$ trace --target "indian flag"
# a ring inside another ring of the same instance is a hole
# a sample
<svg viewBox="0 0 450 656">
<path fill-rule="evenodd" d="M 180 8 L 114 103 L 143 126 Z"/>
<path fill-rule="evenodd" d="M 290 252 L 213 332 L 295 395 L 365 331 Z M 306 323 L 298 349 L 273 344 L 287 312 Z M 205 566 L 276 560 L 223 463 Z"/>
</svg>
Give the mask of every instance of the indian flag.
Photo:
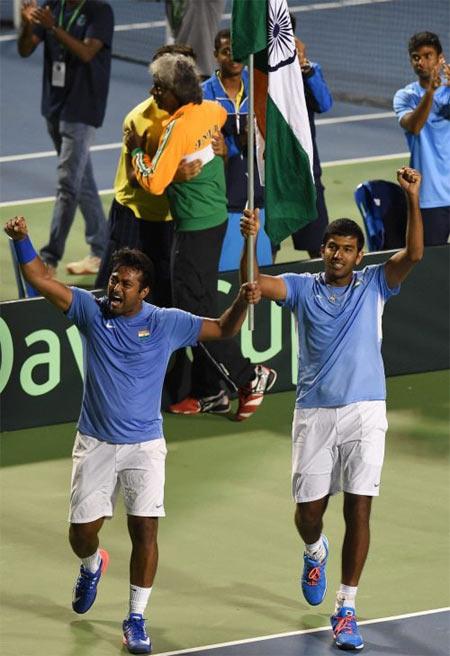
<svg viewBox="0 0 450 656">
<path fill-rule="evenodd" d="M 257 142 L 263 150 L 266 222 L 265 229 L 272 242 L 277 244 L 297 230 L 317 218 L 315 188 L 312 169 L 313 159 L 313 147 L 304 93 L 303 81 L 286 0 L 233 0 L 232 17 L 232 43 L 233 59 L 244 62 L 250 54 L 254 54 L 255 111 L 257 122 Z"/>
</svg>

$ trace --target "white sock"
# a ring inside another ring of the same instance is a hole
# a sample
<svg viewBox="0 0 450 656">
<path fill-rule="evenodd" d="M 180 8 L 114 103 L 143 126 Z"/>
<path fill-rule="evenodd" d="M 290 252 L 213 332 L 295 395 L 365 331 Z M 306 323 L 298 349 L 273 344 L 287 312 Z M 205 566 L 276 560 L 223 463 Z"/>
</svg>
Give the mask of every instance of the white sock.
<svg viewBox="0 0 450 656">
<path fill-rule="evenodd" d="M 100 553 L 98 548 L 95 553 L 88 557 L 82 559 L 82 563 L 85 569 L 92 573 L 96 573 L 100 565 L 101 559 Z"/>
<path fill-rule="evenodd" d="M 129 612 L 130 614 L 134 613 L 139 614 L 143 616 L 151 594 L 152 588 L 145 588 L 130 584 L 130 595 Z"/>
<path fill-rule="evenodd" d="M 347 586 L 341 583 L 338 592 L 337 590 L 336 596 L 335 613 L 338 613 L 342 607 L 349 607 L 355 609 L 355 600 L 357 592 L 358 586 Z"/>
<path fill-rule="evenodd" d="M 326 556 L 326 552 L 323 540 L 321 535 L 318 541 L 314 543 L 310 544 L 305 544 L 305 552 L 308 556 L 314 560 L 321 562 Z"/>
</svg>

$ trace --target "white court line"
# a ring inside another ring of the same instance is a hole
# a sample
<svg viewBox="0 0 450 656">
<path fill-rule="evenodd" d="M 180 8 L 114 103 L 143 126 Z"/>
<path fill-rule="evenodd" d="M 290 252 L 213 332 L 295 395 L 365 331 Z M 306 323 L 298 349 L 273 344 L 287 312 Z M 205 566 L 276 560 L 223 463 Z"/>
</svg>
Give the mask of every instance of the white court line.
<svg viewBox="0 0 450 656">
<path fill-rule="evenodd" d="M 289 7 L 290 11 L 295 13 L 336 9 L 340 9 L 348 7 L 374 4 L 391 3 L 396 0 L 337 0 L 339 1 L 315 3 L 307 5 L 298 5 Z M 166 26 L 166 20 L 154 21 L 116 25 L 113 30 L 116 32 L 147 29 L 157 28 Z M 0 42 L 14 41 L 17 37 L 15 33 L 0 36 Z M 231 14 L 227 13 L 222 15 L 222 20 L 231 20 Z"/>
<path fill-rule="evenodd" d="M 316 125 L 324 125 L 349 123 L 367 120 L 374 120 L 390 118 L 395 116 L 394 112 L 379 112 L 360 115 L 351 115 L 342 117 L 318 119 L 315 121 Z M 53 149 L 52 151 L 44 151 L 14 155 L 0 156 L 0 163 L 30 160 L 35 159 L 52 157 L 56 157 L 56 153 Z M 95 145 L 90 148 L 92 152 L 116 149 L 122 147 L 122 141 L 108 144 Z"/>
<path fill-rule="evenodd" d="M 391 118 L 396 116 L 394 112 L 390 111 L 391 112 L 382 112 L 362 114 L 331 118 L 326 118 L 316 119 L 315 122 L 316 125 L 324 125 L 335 124 L 368 120 L 377 120 L 382 119 Z"/>
<path fill-rule="evenodd" d="M 39 203 L 44 202 L 51 202 L 55 201 L 55 196 L 49 196 L 45 197 L 37 197 L 28 199 L 0 202 L 0 208 L 4 207 L 8 207 L 18 205 L 27 205 Z M 114 193 L 114 189 L 107 189 L 99 190 L 99 195 L 105 195 L 109 194 Z"/>
<path fill-rule="evenodd" d="M 52 157 L 56 157 L 56 152 L 53 150 L 49 151 L 44 151 L 31 153 L 27 153 L 19 155 L 14 155 L 4 156 L 0 157 L 0 163 L 20 161 Z M 115 142 L 115 143 L 95 145 L 90 147 L 90 151 L 94 152 L 98 151 L 102 151 L 121 148 L 123 142 Z"/>
<path fill-rule="evenodd" d="M 179 656 L 179 655 L 225 647 L 265 641 L 273 639 L 304 635 L 318 632 L 329 631 L 331 627 L 327 626 L 314 629 L 307 629 L 303 630 L 257 637 L 235 641 L 209 645 L 181 650 L 166 652 L 161 652 L 154 655 L 156 656 Z M 376 623 L 387 622 L 449 611 L 450 607 L 436 609 L 394 616 L 368 620 L 362 621 L 358 621 L 358 625 L 368 625 Z"/>
<path fill-rule="evenodd" d="M 333 160 L 321 163 L 322 168 L 337 166 L 348 165 L 359 163 L 365 163 L 386 160 L 391 160 L 403 158 L 410 158 L 410 152 L 403 152 L 401 153 L 396 153 L 387 155 L 377 156 L 371 156 L 338 160 Z"/>
<path fill-rule="evenodd" d="M 364 157 L 330 161 L 324 162 L 321 163 L 322 168 L 326 168 L 335 166 L 348 165 L 359 163 L 363 163 L 387 160 L 402 159 L 408 158 L 409 160 L 410 155 L 407 151 L 403 153 L 398 153 L 386 155 Z M 45 202 L 54 201 L 56 197 L 53 196 L 49 197 L 38 197 L 29 199 L 0 202 L 0 208 L 5 207 L 19 205 L 26 205 L 41 202 Z M 99 190 L 99 195 L 104 195 L 115 192 L 112 189 Z"/>
</svg>

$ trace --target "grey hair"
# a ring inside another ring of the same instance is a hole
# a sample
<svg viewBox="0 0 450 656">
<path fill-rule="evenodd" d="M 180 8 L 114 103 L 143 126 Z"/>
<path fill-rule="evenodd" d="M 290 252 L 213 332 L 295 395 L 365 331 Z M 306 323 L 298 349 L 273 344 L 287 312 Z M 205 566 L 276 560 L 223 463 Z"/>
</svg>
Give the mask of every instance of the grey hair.
<svg viewBox="0 0 450 656">
<path fill-rule="evenodd" d="M 151 74 L 160 82 L 172 92 L 182 105 L 189 103 L 201 104 L 202 100 L 201 78 L 199 72 L 193 59 L 181 54 L 173 54 L 167 53 L 159 57 L 151 63 L 149 69 Z"/>
</svg>

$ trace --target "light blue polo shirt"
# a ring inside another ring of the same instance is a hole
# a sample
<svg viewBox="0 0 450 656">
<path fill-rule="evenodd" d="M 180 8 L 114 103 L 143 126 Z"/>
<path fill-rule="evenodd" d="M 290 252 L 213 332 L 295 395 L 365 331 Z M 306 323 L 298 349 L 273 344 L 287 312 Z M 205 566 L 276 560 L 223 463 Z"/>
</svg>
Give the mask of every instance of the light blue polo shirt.
<svg viewBox="0 0 450 656">
<path fill-rule="evenodd" d="M 405 134 L 411 154 L 410 165 L 422 173 L 422 181 L 420 191 L 420 208 L 428 208 L 450 206 L 450 86 L 441 86 L 435 92 L 431 111 L 427 120 L 419 134 L 415 135 L 405 130 Z M 394 99 L 394 110 L 399 120 L 406 114 L 416 109 L 426 91 L 417 81 L 396 92 Z"/>
<path fill-rule="evenodd" d="M 381 353 L 382 333 L 382 315 L 385 302 L 393 295 L 398 293 L 400 288 L 389 289 L 385 278 L 384 264 L 365 267 L 362 271 L 354 272 L 352 281 L 347 288 L 331 287 L 325 284 L 324 274 L 284 274 L 280 276 L 285 281 L 287 292 L 285 301 L 278 303 L 289 308 L 295 314 L 298 324 L 299 347 L 296 408 L 337 407 L 360 401 L 381 400 L 386 399 L 385 374 Z"/>
<path fill-rule="evenodd" d="M 163 437 L 161 406 L 162 387 L 170 354 L 178 348 L 196 344 L 202 324 L 202 318 L 178 309 L 163 309 L 144 302 L 141 312 L 132 317 L 111 317 L 105 310 L 105 304 L 95 299 L 90 292 L 72 287 L 73 301 L 66 315 L 79 329 L 83 339 L 84 369 L 85 374 L 82 406 L 77 428 L 82 433 L 113 444 L 127 444 L 143 442 Z"/>
</svg>

